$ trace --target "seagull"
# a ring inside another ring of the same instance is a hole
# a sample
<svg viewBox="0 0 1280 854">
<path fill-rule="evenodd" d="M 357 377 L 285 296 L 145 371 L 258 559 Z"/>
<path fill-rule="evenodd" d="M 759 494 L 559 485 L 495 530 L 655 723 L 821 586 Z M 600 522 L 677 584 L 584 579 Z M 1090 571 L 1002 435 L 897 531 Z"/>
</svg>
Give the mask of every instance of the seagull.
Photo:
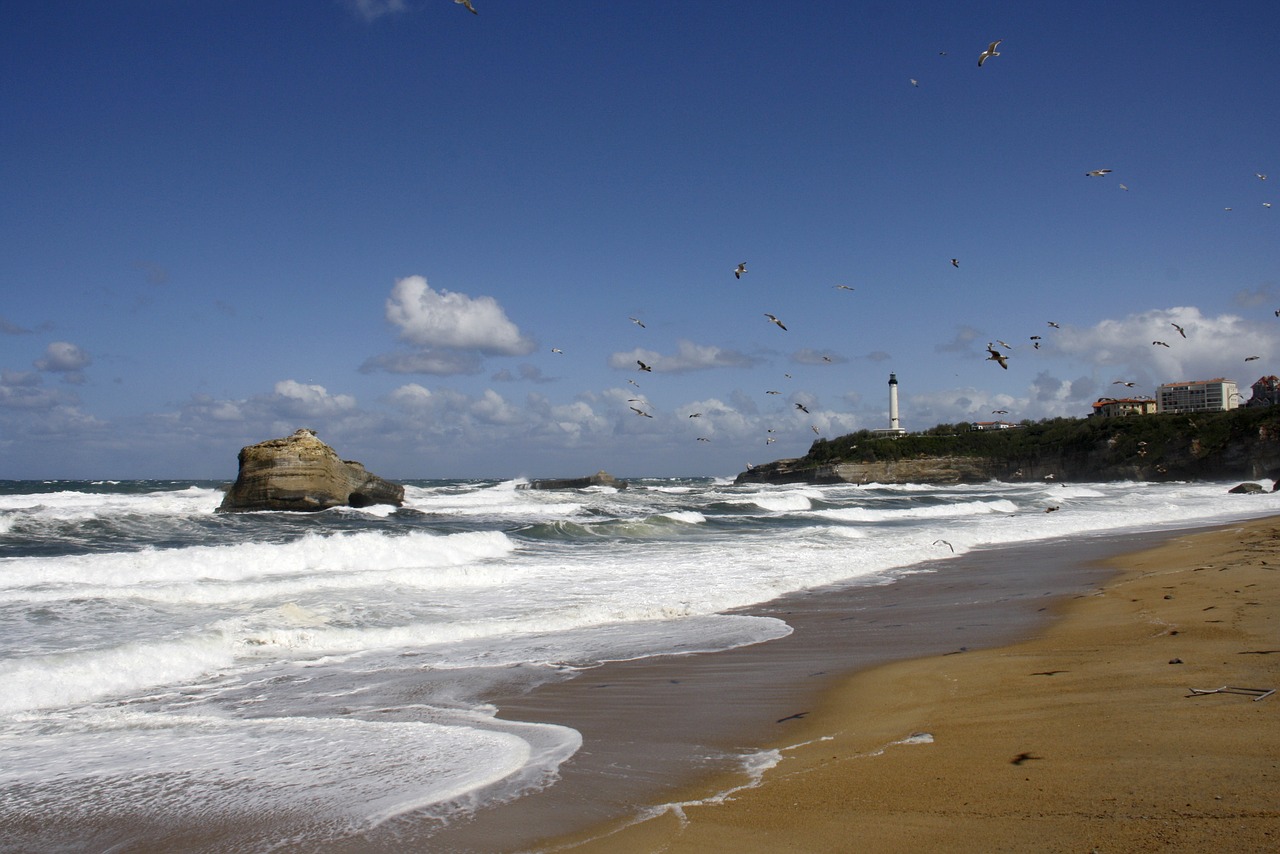
<svg viewBox="0 0 1280 854">
<path fill-rule="evenodd" d="M 646 412 L 642 410 L 635 407 L 629 407 L 632 411 L 641 416 L 646 417 L 652 418 L 653 416 Z"/>
<path fill-rule="evenodd" d="M 851 291 L 855 290 L 853 287 L 841 284 L 837 284 L 839 285 L 832 286 L 837 289 L 841 289 Z"/>
<path fill-rule="evenodd" d="M 820 435 L 820 431 L 816 425 L 811 425 L 811 428 L 814 433 Z"/>
<path fill-rule="evenodd" d="M 1042 339 L 1042 336 L 1038 335 L 1033 335 L 1029 337 L 1029 340 L 1037 341 Z"/>
<path fill-rule="evenodd" d="M 958 268 L 959 265 L 958 260 L 959 259 L 953 258 L 949 262 L 953 265 L 951 266 Z"/>
<path fill-rule="evenodd" d="M 787 328 L 778 318 L 771 314 L 765 313 L 766 317 L 784 331 L 787 331 Z"/>
<path fill-rule="evenodd" d="M 947 545 L 953 553 L 955 551 L 954 546 L 948 541 L 944 539 L 934 540 L 933 545 L 937 545 L 942 544 Z"/>
<path fill-rule="evenodd" d="M 1262 173 L 1255 173 L 1257 178 L 1264 181 L 1267 179 L 1267 175 Z"/>
<path fill-rule="evenodd" d="M 640 370 L 646 372 L 651 372 L 652 370 L 651 366 L 648 365 L 643 362 L 644 361 L 636 360 Z"/>
<path fill-rule="evenodd" d="M 1056 329 L 1060 329 L 1060 325 L 1057 323 L 1052 321 L 1048 321 L 1048 326 L 1049 326 Z"/>
<path fill-rule="evenodd" d="M 806 413 L 809 413 L 809 411 L 803 404 L 799 403 L 794 403 L 795 408 Z"/>
<path fill-rule="evenodd" d="M 1181 337 L 1186 338 L 1186 335 L 1183 327 L 1175 323 L 1170 324 L 1180 333 Z"/>
<path fill-rule="evenodd" d="M 766 445 L 770 444 L 776 441 L 775 437 L 770 436 L 766 438 Z"/>
<path fill-rule="evenodd" d="M 646 328 L 644 323 L 636 317 L 630 317 L 629 320 L 641 328 Z"/>
<path fill-rule="evenodd" d="M 981 53 L 978 62 L 978 66 L 981 67 L 987 59 L 1000 55 L 996 50 L 997 46 L 1002 42 L 1002 39 L 991 42 L 987 49 Z"/>
<path fill-rule="evenodd" d="M 1162 341 L 1156 340 L 1152 342 L 1152 346 L 1162 346 L 1168 348 L 1170 345 Z"/>
<path fill-rule="evenodd" d="M 1119 187 L 1123 190 L 1128 191 L 1129 188 L 1125 184 L 1121 183 L 1120 182 Z"/>
<path fill-rule="evenodd" d="M 455 3 L 463 5 L 469 11 L 474 14 L 478 14 L 477 10 L 474 7 L 471 0 L 454 0 Z"/>
<path fill-rule="evenodd" d="M 639 388 L 638 383 L 637 383 L 632 379 L 628 378 L 627 382 Z"/>
<path fill-rule="evenodd" d="M 914 87 L 918 87 L 918 82 L 916 79 L 912 78 L 910 80 L 911 84 Z"/>
<path fill-rule="evenodd" d="M 987 349 L 990 355 L 986 360 L 997 361 L 1003 369 L 1007 370 L 1008 366 L 1006 356 L 993 348 L 990 342 Z"/>
<path fill-rule="evenodd" d="M 710 440 L 709 438 L 703 437 L 697 437 L 697 441 L 704 442 L 709 442 Z"/>
<path fill-rule="evenodd" d="M 990 414 L 1008 414 L 1009 411 L 1004 409 L 1000 409 L 996 410 L 992 410 Z"/>
<path fill-rule="evenodd" d="M 997 339 L 996 343 L 1007 349 L 1013 349 L 1012 345 L 1006 343 L 1001 340 Z"/>
<path fill-rule="evenodd" d="M 1112 169 L 1097 169 L 1085 173 L 1086 176 L 1099 177 L 1103 176 L 1112 172 Z"/>
<path fill-rule="evenodd" d="M 1272 203 L 1268 202 L 1263 202 L 1262 205 L 1266 208 L 1270 208 L 1272 207 Z"/>
<path fill-rule="evenodd" d="M 747 272 L 746 263 L 742 262 L 735 268 L 734 272 L 735 278 L 740 279 L 741 275 Z"/>
<path fill-rule="evenodd" d="M 776 390 L 768 390 L 767 389 L 766 394 L 776 395 L 781 394 L 781 392 Z"/>
<path fill-rule="evenodd" d="M 695 418 L 703 416 L 701 412 L 694 412 L 696 413 L 689 414 L 687 417 L 691 418 Z"/>
<path fill-rule="evenodd" d="M 1244 361 L 1247 362 L 1260 359 L 1260 356 L 1254 355 L 1252 356 L 1246 357 Z"/>
<path fill-rule="evenodd" d="M 551 352 L 557 354 L 563 354 L 563 350 L 562 350 L 558 348 L 551 348 Z"/>
<path fill-rule="evenodd" d="M 831 357 L 824 355 L 823 354 L 822 358 L 824 362 L 828 362 L 829 363 L 833 361 Z"/>
<path fill-rule="evenodd" d="M 1126 387 L 1131 388 L 1135 386 L 1135 382 L 1131 381 L 1113 381 L 1112 385 L 1113 384 L 1120 384 Z"/>
</svg>

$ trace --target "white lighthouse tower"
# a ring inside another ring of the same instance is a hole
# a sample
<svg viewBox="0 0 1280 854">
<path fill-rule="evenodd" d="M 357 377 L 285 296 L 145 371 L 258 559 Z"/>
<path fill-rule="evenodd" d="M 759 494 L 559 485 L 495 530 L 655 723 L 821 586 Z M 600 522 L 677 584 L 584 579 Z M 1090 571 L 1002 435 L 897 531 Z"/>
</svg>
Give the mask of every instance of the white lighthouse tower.
<svg viewBox="0 0 1280 854">
<path fill-rule="evenodd" d="M 901 430 L 899 418 L 898 397 L 898 383 L 896 378 L 896 374 L 891 372 L 888 380 L 889 390 L 889 429 L 897 433 Z"/>
<path fill-rule="evenodd" d="M 898 382 L 895 373 L 891 372 L 889 378 L 889 428 L 880 430 L 874 430 L 873 434 L 882 436 L 893 437 L 904 435 L 906 431 L 901 427 L 899 417 L 898 392 Z"/>
</svg>

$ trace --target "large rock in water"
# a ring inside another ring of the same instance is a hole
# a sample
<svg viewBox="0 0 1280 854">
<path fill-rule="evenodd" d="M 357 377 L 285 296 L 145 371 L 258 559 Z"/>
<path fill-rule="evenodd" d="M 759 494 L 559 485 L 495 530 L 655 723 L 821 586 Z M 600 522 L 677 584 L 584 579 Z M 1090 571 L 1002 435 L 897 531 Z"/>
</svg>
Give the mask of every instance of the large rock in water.
<svg viewBox="0 0 1280 854">
<path fill-rule="evenodd" d="M 528 489 L 582 489 L 594 486 L 606 486 L 625 490 L 629 484 L 625 481 L 621 481 L 602 470 L 593 475 L 577 478 L 536 480 L 525 484 L 520 484 L 517 488 Z"/>
<path fill-rule="evenodd" d="M 339 506 L 362 507 L 378 504 L 403 505 L 404 488 L 370 473 L 358 462 L 341 460 L 332 448 L 320 440 L 312 430 L 300 429 L 288 437 L 269 440 L 242 448 L 238 455 L 239 471 L 236 481 L 227 492 L 218 510 L 224 512 L 272 510 L 301 511 L 319 511 Z"/>
</svg>

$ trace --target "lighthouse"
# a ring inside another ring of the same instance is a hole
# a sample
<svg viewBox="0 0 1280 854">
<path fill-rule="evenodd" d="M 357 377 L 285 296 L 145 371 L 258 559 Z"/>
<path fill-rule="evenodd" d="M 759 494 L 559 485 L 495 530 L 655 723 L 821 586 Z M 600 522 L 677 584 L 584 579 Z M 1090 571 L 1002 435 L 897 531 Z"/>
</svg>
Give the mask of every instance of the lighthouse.
<svg viewBox="0 0 1280 854">
<path fill-rule="evenodd" d="M 889 390 L 889 429 L 894 432 L 900 432 L 901 430 L 899 419 L 898 396 L 898 382 L 896 378 L 896 374 L 891 372 L 888 380 Z"/>
</svg>

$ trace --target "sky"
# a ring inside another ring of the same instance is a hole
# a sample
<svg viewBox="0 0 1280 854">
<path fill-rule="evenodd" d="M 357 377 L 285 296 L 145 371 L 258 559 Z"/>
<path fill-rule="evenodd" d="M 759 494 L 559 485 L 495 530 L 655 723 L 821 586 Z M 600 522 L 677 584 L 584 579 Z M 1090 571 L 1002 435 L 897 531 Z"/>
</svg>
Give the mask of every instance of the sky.
<svg viewBox="0 0 1280 854">
<path fill-rule="evenodd" d="M 45 0 L 0 6 L 0 479 L 234 478 L 239 448 L 309 427 L 341 455 L 388 479 L 584 476 L 733 476 L 750 465 L 804 454 L 815 439 L 888 426 L 888 374 L 897 374 L 902 426 L 1086 416 L 1097 398 L 1153 394 L 1160 383 L 1225 377 L 1247 387 L 1280 367 L 1280 8 L 1274 2 L 764 2 L 760 0 L 474 0 L 475 14 L 451 0 Z M 988 344 L 1007 356 L 1007 369 L 988 359 Z"/>
</svg>

